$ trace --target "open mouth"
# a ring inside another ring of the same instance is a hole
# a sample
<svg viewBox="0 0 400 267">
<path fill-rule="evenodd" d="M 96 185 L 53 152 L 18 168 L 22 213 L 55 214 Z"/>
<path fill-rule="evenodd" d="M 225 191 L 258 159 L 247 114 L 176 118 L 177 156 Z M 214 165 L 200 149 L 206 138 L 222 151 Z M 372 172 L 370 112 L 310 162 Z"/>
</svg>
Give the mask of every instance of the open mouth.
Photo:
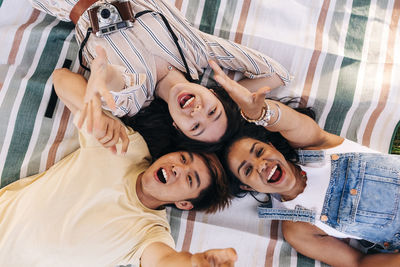
<svg viewBox="0 0 400 267">
<path fill-rule="evenodd" d="M 185 108 L 189 106 L 190 106 L 190 104 L 194 101 L 195 97 L 193 94 L 188 94 L 187 93 L 180 95 L 178 98 L 178 100 L 180 107 L 184 109 Z"/>
<path fill-rule="evenodd" d="M 164 168 L 160 168 L 156 173 L 159 180 L 161 182 L 165 184 L 166 184 L 168 180 L 168 176 L 167 172 Z"/>
<path fill-rule="evenodd" d="M 282 177 L 282 170 L 279 165 L 275 165 L 271 170 L 267 178 L 267 182 L 270 183 L 276 183 L 280 181 Z"/>
</svg>

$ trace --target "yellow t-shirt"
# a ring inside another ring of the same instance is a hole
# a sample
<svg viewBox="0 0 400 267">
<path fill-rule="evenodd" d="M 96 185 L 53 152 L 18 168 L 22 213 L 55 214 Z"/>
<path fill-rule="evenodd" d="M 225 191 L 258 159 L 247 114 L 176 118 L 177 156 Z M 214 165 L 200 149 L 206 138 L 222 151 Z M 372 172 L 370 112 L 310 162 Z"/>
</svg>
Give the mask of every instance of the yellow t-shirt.
<svg viewBox="0 0 400 267">
<path fill-rule="evenodd" d="M 13 183 L 0 190 L 0 266 L 75 266 L 111 266 L 132 264 L 138 266 L 141 255 L 146 246 L 154 242 L 163 242 L 174 248 L 174 242 L 171 236 L 165 210 L 151 210 L 142 205 L 137 197 L 135 187 L 137 178 L 150 164 L 150 157 L 146 143 L 139 134 L 128 128 L 130 143 L 126 156 L 114 155 L 98 143 L 96 139 L 82 131 L 80 133 L 81 148 L 74 152 L 45 172 Z"/>
</svg>

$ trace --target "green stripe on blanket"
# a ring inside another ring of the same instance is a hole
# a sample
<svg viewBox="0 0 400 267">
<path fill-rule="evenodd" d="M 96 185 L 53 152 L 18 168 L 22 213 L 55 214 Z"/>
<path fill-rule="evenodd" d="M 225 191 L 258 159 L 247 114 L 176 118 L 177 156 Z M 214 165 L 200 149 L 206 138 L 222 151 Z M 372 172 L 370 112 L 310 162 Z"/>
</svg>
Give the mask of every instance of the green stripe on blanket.
<svg viewBox="0 0 400 267">
<path fill-rule="evenodd" d="M 4 186 L 18 179 L 20 175 L 19 172 L 30 142 L 32 133 L 35 126 L 36 117 L 43 94 L 44 88 L 55 67 L 65 40 L 70 33 L 73 27 L 73 24 L 60 21 L 50 32 L 47 41 L 40 58 L 37 67 L 27 83 L 27 88 L 30 88 L 25 93 L 20 104 L 16 120 L 14 131 L 9 149 L 14 152 L 18 151 L 18 153 L 9 153 L 6 159 L 5 166 L 14 166 L 12 168 L 5 169 L 1 177 L 1 186 Z"/>
<path fill-rule="evenodd" d="M 348 111 L 352 105 L 357 81 L 356 76 L 357 78 L 360 66 L 361 54 L 363 48 L 366 25 L 368 18 L 368 14 L 370 2 L 363 0 L 358 0 L 353 2 L 352 12 L 349 23 L 344 50 L 344 57 L 341 65 L 338 84 L 333 104 L 328 115 L 326 124 L 325 124 L 324 129 L 329 132 L 340 135 L 343 124 Z"/>
</svg>

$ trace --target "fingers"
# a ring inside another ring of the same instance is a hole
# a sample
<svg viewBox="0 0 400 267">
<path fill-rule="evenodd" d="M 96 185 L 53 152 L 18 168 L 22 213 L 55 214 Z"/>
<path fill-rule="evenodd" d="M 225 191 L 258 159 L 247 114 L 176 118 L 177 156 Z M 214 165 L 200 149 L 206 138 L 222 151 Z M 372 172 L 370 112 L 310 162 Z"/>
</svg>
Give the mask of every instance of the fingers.
<svg viewBox="0 0 400 267">
<path fill-rule="evenodd" d="M 80 130 L 86 118 L 87 111 L 88 107 L 88 104 L 84 104 L 84 106 L 79 115 L 79 118 L 77 124 L 77 126 Z"/>
<path fill-rule="evenodd" d="M 129 143 L 129 139 L 124 126 L 122 124 L 120 128 L 121 129 L 120 132 L 120 137 L 122 141 L 122 145 L 121 154 L 126 154 L 128 147 Z"/>
<path fill-rule="evenodd" d="M 98 57 L 107 60 L 107 57 L 105 49 L 102 46 L 98 45 L 97 45 L 95 49 L 97 56 Z"/>
<path fill-rule="evenodd" d="M 254 101 L 254 103 L 258 105 L 263 104 L 267 94 L 271 91 L 271 88 L 267 86 L 259 89 L 258 90 L 255 94 Z"/>
<path fill-rule="evenodd" d="M 227 248 L 225 249 L 216 249 L 210 250 L 205 252 L 207 260 L 210 262 L 213 262 L 218 265 L 215 266 L 222 266 L 222 264 L 230 264 L 228 265 L 223 265 L 226 266 L 233 266 L 233 264 L 237 259 L 237 254 L 234 248 Z"/>
<path fill-rule="evenodd" d="M 86 123 L 87 127 L 87 131 L 88 133 L 92 133 L 93 131 L 93 111 L 92 102 L 91 100 L 88 104 L 87 115 Z"/>
</svg>

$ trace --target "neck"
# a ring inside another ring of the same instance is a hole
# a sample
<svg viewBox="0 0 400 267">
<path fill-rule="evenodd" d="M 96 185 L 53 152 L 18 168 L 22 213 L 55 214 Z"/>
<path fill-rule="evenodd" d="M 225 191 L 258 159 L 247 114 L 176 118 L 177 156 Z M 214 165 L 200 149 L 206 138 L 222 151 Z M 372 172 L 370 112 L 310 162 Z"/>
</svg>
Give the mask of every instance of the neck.
<svg viewBox="0 0 400 267">
<path fill-rule="evenodd" d="M 288 201 L 292 200 L 297 197 L 297 196 L 303 192 L 307 184 L 307 178 L 306 174 L 303 174 L 301 168 L 293 164 L 292 163 L 293 173 L 294 171 L 296 181 L 294 186 L 289 192 L 281 194 L 281 199 L 284 201 Z"/>
<path fill-rule="evenodd" d="M 142 177 L 144 173 L 141 173 L 138 178 L 136 182 L 136 193 L 139 200 L 145 207 L 156 210 L 160 208 L 162 206 L 169 203 L 165 203 L 154 198 L 145 193 L 142 182 Z"/>
<path fill-rule="evenodd" d="M 168 98 L 170 90 L 174 86 L 179 83 L 187 83 L 189 82 L 185 77 L 180 71 L 173 68 L 173 69 L 167 72 L 165 76 L 158 80 L 158 81 L 155 92 L 156 96 L 160 97 L 161 98 L 166 102 L 168 103 Z"/>
</svg>

